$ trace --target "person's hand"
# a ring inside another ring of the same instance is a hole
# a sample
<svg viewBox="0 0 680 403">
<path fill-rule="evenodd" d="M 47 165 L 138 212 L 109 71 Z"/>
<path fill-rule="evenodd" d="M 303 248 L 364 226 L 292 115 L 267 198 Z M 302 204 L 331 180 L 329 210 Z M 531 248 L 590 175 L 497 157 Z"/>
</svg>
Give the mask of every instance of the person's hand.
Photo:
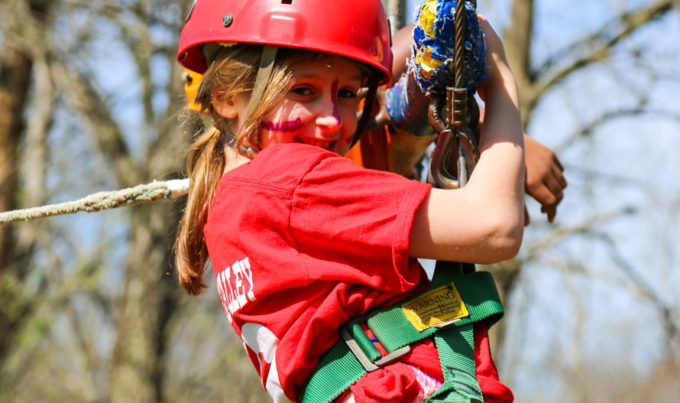
<svg viewBox="0 0 680 403">
<path fill-rule="evenodd" d="M 559 160 L 553 151 L 549 148 L 526 135 L 524 137 L 526 168 L 526 177 L 525 188 L 526 192 L 541 204 L 541 212 L 546 214 L 549 222 L 553 222 L 557 208 L 563 197 L 563 189 L 567 187 L 567 182 L 563 174 L 563 167 Z M 528 224 L 528 213 L 527 216 L 526 214 Z"/>
<path fill-rule="evenodd" d="M 380 87 L 377 91 L 373 106 L 371 110 L 371 117 L 366 128 L 368 130 L 375 130 L 383 127 L 388 124 L 391 120 L 386 108 L 386 99 L 385 101 L 386 88 Z M 366 88 L 359 89 L 358 97 L 365 99 L 368 89 Z M 363 112 L 363 106 L 357 112 L 357 120 L 361 119 Z"/>
</svg>

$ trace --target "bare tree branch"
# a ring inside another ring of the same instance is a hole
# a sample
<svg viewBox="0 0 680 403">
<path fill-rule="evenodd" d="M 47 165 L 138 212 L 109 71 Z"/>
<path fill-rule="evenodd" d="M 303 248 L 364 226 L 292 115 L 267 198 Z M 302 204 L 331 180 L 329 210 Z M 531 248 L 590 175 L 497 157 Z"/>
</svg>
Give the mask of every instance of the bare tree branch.
<svg viewBox="0 0 680 403">
<path fill-rule="evenodd" d="M 532 75 L 533 94 L 542 94 L 574 72 L 592 64 L 603 61 L 609 57 L 611 49 L 623 40 L 627 38 L 639 28 L 660 17 L 673 9 L 674 0 L 660 0 L 648 7 L 625 13 L 613 19 L 607 23 L 598 31 L 551 57 Z M 551 70 L 565 61 L 570 61 L 567 65 L 551 73 Z M 535 102 L 531 102 L 529 106 L 533 109 Z"/>
<path fill-rule="evenodd" d="M 598 129 L 619 119 L 639 117 L 657 118 L 660 120 L 668 120 L 675 121 L 680 123 L 680 114 L 672 111 L 653 109 L 645 106 L 646 102 L 629 108 L 623 108 L 604 112 L 592 121 L 584 125 L 577 131 L 571 135 L 562 143 L 554 148 L 557 150 L 564 150 L 583 139 L 592 136 Z"/>
<path fill-rule="evenodd" d="M 666 333 L 666 340 L 670 341 L 674 339 L 678 333 L 678 325 L 673 315 L 673 309 L 664 301 L 659 293 L 655 291 L 653 287 L 636 271 L 634 267 L 623 255 L 620 251 L 611 235 L 603 232 L 599 232 L 594 235 L 607 247 L 610 255 L 636 288 L 638 294 L 642 295 L 653 303 L 659 311 L 662 318 Z"/>
<path fill-rule="evenodd" d="M 110 114 L 110 108 L 90 83 L 90 78 L 80 74 L 74 69 L 68 67 L 58 60 L 54 60 L 52 64 L 52 74 L 55 81 L 62 91 L 64 91 L 72 108 L 77 111 L 89 124 L 96 138 L 100 151 L 113 162 L 116 175 L 122 186 L 132 186 L 142 181 L 137 168 L 133 161 L 119 125 Z"/>
</svg>

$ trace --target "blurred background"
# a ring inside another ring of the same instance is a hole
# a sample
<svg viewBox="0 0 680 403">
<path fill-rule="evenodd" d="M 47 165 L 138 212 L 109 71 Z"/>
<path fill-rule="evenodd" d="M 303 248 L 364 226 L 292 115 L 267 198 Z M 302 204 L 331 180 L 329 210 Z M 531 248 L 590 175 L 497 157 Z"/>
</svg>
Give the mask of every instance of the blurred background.
<svg viewBox="0 0 680 403">
<path fill-rule="evenodd" d="M 680 402 L 680 100 L 680 2 L 676 0 L 478 0 L 478 8 L 502 35 L 520 88 L 526 132 L 555 151 L 562 162 L 569 185 L 554 223 L 548 224 L 537 203 L 526 200 L 532 220 L 518 258 L 492 267 L 506 302 L 506 318 L 491 336 L 502 380 L 512 388 L 518 402 Z M 184 205 L 182 199 L 88 214 L 84 213 L 0 226 L 0 402 L 269 402 L 239 340 L 229 326 L 214 287 L 199 297 L 185 296 L 177 285 L 172 249 L 175 227 Z M 184 153 L 193 133 L 182 126 L 182 72 L 175 60 L 178 36 L 191 0 L 0 0 L 0 212 L 71 200 L 102 190 L 110 190 L 163 179 L 183 177 Z M 418 1 L 384 0 L 395 28 L 411 21 Z"/>
</svg>

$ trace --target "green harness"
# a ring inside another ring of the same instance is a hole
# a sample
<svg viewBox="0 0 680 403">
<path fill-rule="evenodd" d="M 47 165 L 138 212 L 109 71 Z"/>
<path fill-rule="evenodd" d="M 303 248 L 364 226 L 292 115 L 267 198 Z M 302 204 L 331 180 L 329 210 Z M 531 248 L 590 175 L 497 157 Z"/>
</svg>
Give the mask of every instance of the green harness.
<svg viewBox="0 0 680 403">
<path fill-rule="evenodd" d="M 341 327 L 342 339 L 325 354 L 308 381 L 301 398 L 302 403 L 328 403 L 335 399 L 368 372 L 375 370 L 391 362 L 410 351 L 410 345 L 433 335 L 438 352 L 444 377 L 444 384 L 426 401 L 431 402 L 464 403 L 483 403 L 482 394 L 476 375 L 474 351 L 473 324 L 482 320 L 489 328 L 503 316 L 503 308 L 491 274 L 487 272 L 474 272 L 474 266 L 448 262 L 438 262 L 432 283 L 428 289 L 417 295 L 388 308 L 353 319 Z M 456 304 L 441 304 L 437 301 L 457 295 L 458 301 L 462 300 L 463 310 L 467 315 L 453 319 L 439 320 L 430 317 L 433 312 L 438 314 Z M 361 327 L 362 322 L 368 327 L 389 354 L 383 357 Z M 421 311 L 419 318 L 435 325 L 419 330 L 420 325 L 409 312 L 413 306 Z"/>
</svg>

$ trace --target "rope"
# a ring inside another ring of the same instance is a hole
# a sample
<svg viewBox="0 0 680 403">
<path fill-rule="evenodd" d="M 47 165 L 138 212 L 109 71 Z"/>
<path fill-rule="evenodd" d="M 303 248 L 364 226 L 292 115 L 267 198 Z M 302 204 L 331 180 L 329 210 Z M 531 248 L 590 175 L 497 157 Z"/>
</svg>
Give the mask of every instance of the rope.
<svg viewBox="0 0 680 403">
<path fill-rule="evenodd" d="M 108 209 L 131 206 L 139 204 L 153 202 L 160 199 L 169 199 L 179 197 L 188 192 L 189 179 L 176 179 L 165 181 L 154 181 L 150 183 L 113 191 L 105 191 L 92 194 L 77 200 L 61 203 L 4 212 L 0 213 L 0 225 L 20 221 L 26 221 L 58 215 L 77 213 L 81 211 L 92 212 Z"/>
</svg>

